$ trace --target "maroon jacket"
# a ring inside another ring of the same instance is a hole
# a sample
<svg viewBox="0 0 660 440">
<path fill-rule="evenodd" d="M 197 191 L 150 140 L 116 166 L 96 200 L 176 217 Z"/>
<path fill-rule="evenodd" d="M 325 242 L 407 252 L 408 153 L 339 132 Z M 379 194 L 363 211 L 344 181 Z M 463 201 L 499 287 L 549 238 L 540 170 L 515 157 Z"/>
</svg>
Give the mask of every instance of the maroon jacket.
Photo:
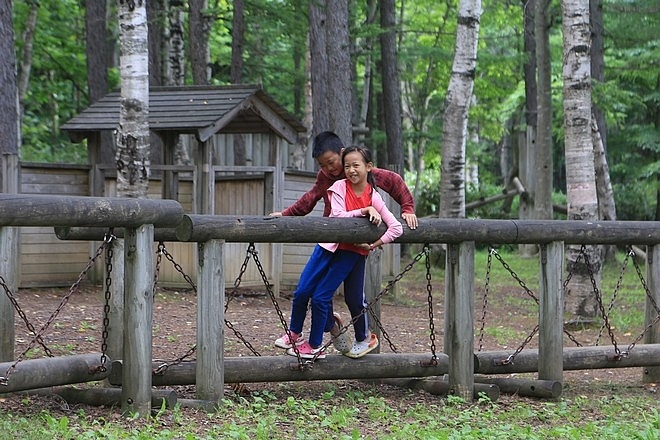
<svg viewBox="0 0 660 440">
<path fill-rule="evenodd" d="M 287 216 L 303 216 L 311 212 L 314 208 L 318 201 L 322 198 L 325 204 L 324 209 L 323 216 L 329 216 L 331 211 L 331 206 L 328 195 L 328 190 L 333 183 L 345 177 L 344 173 L 337 177 L 332 177 L 325 174 L 323 170 L 319 170 L 316 181 L 313 187 L 297 200 L 294 204 L 282 211 L 282 215 Z M 388 193 L 401 207 L 402 213 L 414 213 L 414 199 L 408 188 L 400 175 L 392 171 L 384 169 L 374 168 L 372 170 L 376 183 L 377 187 Z"/>
</svg>

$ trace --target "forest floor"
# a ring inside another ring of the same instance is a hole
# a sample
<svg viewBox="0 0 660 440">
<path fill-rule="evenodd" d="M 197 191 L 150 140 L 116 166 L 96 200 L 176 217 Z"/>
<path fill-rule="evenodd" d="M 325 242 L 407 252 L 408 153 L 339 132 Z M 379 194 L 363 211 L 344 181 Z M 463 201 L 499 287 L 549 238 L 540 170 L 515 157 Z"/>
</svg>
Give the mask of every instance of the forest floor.
<svg viewBox="0 0 660 440">
<path fill-rule="evenodd" d="M 82 354 L 101 351 L 104 294 L 102 286 L 83 286 L 74 292 L 43 335 L 44 341 L 55 355 Z M 425 281 L 403 280 L 396 299 L 389 293 L 383 296 L 381 304 L 381 322 L 397 352 L 430 353 L 429 292 Z M 196 322 L 196 296 L 191 289 L 159 289 L 154 300 L 153 335 L 153 358 L 171 362 L 184 355 L 195 344 Z M 233 291 L 228 288 L 229 301 L 226 317 L 260 355 L 287 355 L 272 344 L 284 331 L 276 309 L 265 288 L 242 288 Z M 498 288 L 489 292 L 487 317 L 484 327 L 483 350 L 516 350 L 538 322 L 535 305 L 520 299 L 525 296 L 519 286 Z M 577 395 L 602 396 L 638 396 L 657 391 L 656 387 L 642 383 L 642 368 L 565 371 L 562 399 Z M 82 407 L 90 419 L 119 419 L 117 409 L 68 404 L 57 398 L 45 396 L 30 396 L 28 405 L 22 393 L 0 395 L 0 411 L 24 414 L 36 414 L 43 410 L 65 415 Z M 20 289 L 15 298 L 28 319 L 37 330 L 47 322 L 69 291 L 66 287 L 43 289 Z M 238 392 L 245 396 L 255 392 L 266 390 L 286 400 L 287 396 L 305 399 L 318 398 L 327 388 L 327 382 L 308 382 L 254 383 L 232 388 L 227 384 L 226 395 L 230 398 Z M 376 388 L 379 395 L 392 402 L 408 401 L 412 403 L 437 402 L 439 397 L 424 392 L 355 380 L 332 381 L 337 392 Z M 436 349 L 442 353 L 443 331 L 443 285 L 432 288 L 433 319 Z M 253 354 L 231 330 L 225 328 L 225 347 L 227 356 L 249 356 Z M 17 356 L 33 338 L 18 315 L 16 321 Z M 597 327 L 574 330 L 574 337 L 584 345 L 594 345 L 599 331 Z M 276 301 L 287 321 L 291 305 L 291 292 L 284 292 Z M 505 405 L 516 400 L 526 400 L 532 405 L 543 405 L 543 400 L 501 394 L 498 401 Z M 173 387 L 180 398 L 194 398 L 194 386 Z M 337 296 L 334 307 L 345 319 L 349 316 L 342 297 Z M 205 419 L 202 411 L 183 408 L 186 417 Z M 481 299 L 476 299 L 474 320 L 480 319 L 483 312 Z M 381 353 L 392 353 L 392 346 L 382 339 Z M 474 349 L 478 348 L 480 338 L 477 333 Z M 526 347 L 535 347 L 536 337 Z M 516 377 L 535 377 L 522 374 Z M 476 322 L 477 332 L 481 324 Z M 605 340 L 600 345 L 609 345 Z"/>
</svg>

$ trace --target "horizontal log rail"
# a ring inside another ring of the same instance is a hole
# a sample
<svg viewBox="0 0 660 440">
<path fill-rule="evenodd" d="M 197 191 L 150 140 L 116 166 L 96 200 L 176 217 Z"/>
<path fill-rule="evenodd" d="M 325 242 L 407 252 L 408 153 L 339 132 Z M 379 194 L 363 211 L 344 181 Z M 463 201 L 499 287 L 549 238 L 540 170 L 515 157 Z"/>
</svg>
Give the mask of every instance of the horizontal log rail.
<svg viewBox="0 0 660 440">
<path fill-rule="evenodd" d="M 54 230 L 58 239 L 63 240 L 98 241 L 103 240 L 109 228 L 95 227 L 55 227 Z M 154 241 L 159 242 L 177 242 L 176 229 L 174 228 L 154 228 Z M 124 228 L 113 228 L 113 235 L 118 238 L 124 238 Z"/>
<path fill-rule="evenodd" d="M 151 224 L 157 227 L 174 227 L 179 224 L 184 213 L 182 206 L 177 201 L 110 197 L 85 197 L 49 195 L 13 194 L 0 194 L 0 226 L 59 226 L 134 227 Z"/>
<path fill-rule="evenodd" d="M 595 222 L 571 220 L 509 220 L 420 218 L 418 229 L 412 230 L 404 226 L 404 234 L 395 241 L 399 243 L 459 243 L 469 241 L 491 244 L 539 244 L 562 241 L 568 244 L 630 244 L 647 245 L 660 243 L 660 221 L 601 221 Z M 222 239 L 228 242 L 315 243 L 321 239 L 334 242 L 368 242 L 376 240 L 385 231 L 384 226 L 376 227 L 363 218 L 333 218 L 313 216 L 298 217 L 206 215 L 187 214 L 183 216 L 181 223 L 176 228 L 177 238 L 181 241 L 203 242 L 213 239 Z"/>
</svg>

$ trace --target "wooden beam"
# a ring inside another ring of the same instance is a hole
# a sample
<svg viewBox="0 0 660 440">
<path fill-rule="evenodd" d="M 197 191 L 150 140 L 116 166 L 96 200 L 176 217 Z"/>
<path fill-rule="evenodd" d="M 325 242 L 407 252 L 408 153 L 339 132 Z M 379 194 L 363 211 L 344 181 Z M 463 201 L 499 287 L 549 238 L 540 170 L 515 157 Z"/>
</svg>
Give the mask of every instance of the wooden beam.
<svg viewBox="0 0 660 440">
<path fill-rule="evenodd" d="M 411 230 L 404 224 L 404 234 L 395 241 L 399 243 L 459 243 L 467 241 L 492 244 L 539 244 L 561 241 L 570 244 L 660 244 L 660 221 L 603 221 L 593 222 L 573 220 L 517 220 L 421 218 L 417 229 Z M 212 239 L 223 239 L 229 242 L 301 243 L 317 243 L 319 238 L 319 231 L 323 231 L 324 240 L 343 242 L 362 242 L 377 239 L 385 230 L 384 226 L 376 227 L 363 218 L 335 218 L 311 216 L 251 216 L 199 215 L 184 215 L 176 230 L 179 241 L 203 242 Z"/>
<path fill-rule="evenodd" d="M 108 228 L 94 227 L 55 227 L 54 232 L 58 239 L 63 240 L 101 241 L 104 239 L 106 233 L 108 232 Z M 154 231 L 154 241 L 158 242 L 162 241 L 167 242 L 174 242 L 178 241 L 175 228 L 156 228 Z M 113 228 L 113 234 L 118 238 L 124 238 L 124 228 Z"/>
<path fill-rule="evenodd" d="M 563 371 L 597 369 L 660 366 L 660 343 L 654 344 L 637 344 L 627 356 L 617 357 L 613 346 L 571 347 L 563 349 Z M 504 374 L 534 372 L 538 372 L 538 349 L 524 349 L 509 363 L 504 362 L 513 352 L 501 351 L 479 352 L 475 354 L 475 373 L 484 374 Z M 627 347 L 619 347 L 621 351 Z"/>
<path fill-rule="evenodd" d="M 561 395 L 563 387 L 561 381 L 549 380 L 539 380 L 519 378 L 499 377 L 492 377 L 479 375 L 475 377 L 475 386 L 479 383 L 496 385 L 502 393 L 513 394 L 526 397 L 547 398 L 557 398 Z"/>
<path fill-rule="evenodd" d="M 54 387 L 24 391 L 28 395 L 53 396 L 58 396 L 65 400 L 68 404 L 83 404 L 93 406 L 119 406 L 121 402 L 121 388 L 86 388 L 64 387 Z M 151 394 L 151 406 L 154 408 L 160 408 L 164 403 L 166 408 L 173 409 L 177 403 L 177 395 L 175 391 L 170 389 L 152 389 Z"/>
<path fill-rule="evenodd" d="M 180 221 L 184 212 L 182 206 L 174 200 L 160 200 L 108 197 L 91 197 L 48 195 L 0 194 L 0 226 L 57 226 L 134 227 L 144 224 L 152 224 L 159 227 L 175 227 Z"/>
<path fill-rule="evenodd" d="M 324 380 L 391 378 L 402 377 L 426 377 L 446 374 L 448 369 L 448 357 L 442 353 L 437 355 L 437 366 L 428 365 L 431 358 L 430 354 L 411 353 L 389 354 L 370 354 L 358 359 L 353 359 L 340 355 L 327 355 L 325 359 L 318 360 L 308 368 L 301 370 L 295 357 L 286 355 L 276 356 L 267 356 L 229 357 L 224 359 L 224 383 L 243 383 Z M 194 384 L 196 379 L 196 362 L 192 361 L 171 365 L 161 374 L 153 374 L 152 381 L 153 386 L 184 385 Z M 123 361 L 115 361 L 112 366 L 112 371 L 108 381 L 113 385 L 121 385 L 123 365 Z M 160 364 L 156 363 L 152 366 L 156 369 Z"/>
<path fill-rule="evenodd" d="M 404 388 L 409 388 L 413 390 L 423 390 L 433 395 L 442 396 L 446 396 L 451 394 L 450 386 L 448 381 L 441 378 L 386 378 L 367 382 L 389 385 Z M 481 394 L 485 394 L 490 400 L 494 402 L 498 400 L 500 395 L 500 390 L 497 385 L 484 383 L 474 383 L 474 390 L 473 399 L 479 398 Z"/>
<path fill-rule="evenodd" d="M 106 357 L 105 363 L 101 365 L 101 353 L 78 355 L 33 359 L 23 360 L 10 371 L 15 362 L 8 362 L 0 363 L 0 374 L 6 378 L 6 384 L 0 386 L 0 392 L 4 393 L 62 385 L 67 385 L 102 380 L 108 377 L 110 373 L 111 359 Z M 98 369 L 102 366 L 106 370 Z"/>
</svg>

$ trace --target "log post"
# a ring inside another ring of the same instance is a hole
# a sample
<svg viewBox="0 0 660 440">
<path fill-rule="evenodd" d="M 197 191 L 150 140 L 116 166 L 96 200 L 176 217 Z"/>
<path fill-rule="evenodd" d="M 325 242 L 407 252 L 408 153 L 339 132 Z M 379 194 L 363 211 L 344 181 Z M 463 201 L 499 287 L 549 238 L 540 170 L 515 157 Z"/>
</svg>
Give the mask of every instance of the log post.
<svg viewBox="0 0 660 440">
<path fill-rule="evenodd" d="M 366 261 L 365 282 L 365 296 L 368 303 L 371 303 L 377 296 L 380 292 L 381 280 L 382 280 L 381 269 L 381 264 L 382 250 L 378 249 L 374 249 L 369 255 Z M 371 305 L 369 316 L 369 322 L 371 329 L 382 343 L 381 338 L 381 332 L 373 317 L 374 315 L 379 321 L 381 317 L 381 313 L 380 300 Z M 380 345 L 372 352 L 379 353 L 380 351 Z"/>
<path fill-rule="evenodd" d="M 19 249 L 19 228 L 13 227 L 4 227 L 0 226 L 0 276 L 4 282 L 5 286 L 0 287 L 0 362 L 5 361 L 10 361 L 14 359 L 15 341 L 15 318 L 14 307 L 9 298 L 5 288 L 12 294 L 16 294 L 18 286 L 18 276 L 20 261 L 18 261 Z"/>
<path fill-rule="evenodd" d="M 151 385 L 153 287 L 153 274 L 154 270 L 153 251 L 153 239 L 154 229 L 153 225 L 144 225 L 133 229 L 128 227 L 125 232 L 125 266 L 124 305 L 125 309 L 124 322 L 124 328 L 131 331 L 124 331 L 123 358 L 125 362 L 122 379 L 123 383 L 121 408 L 123 413 L 137 413 L 142 416 L 149 416 L 151 411 Z"/>
<path fill-rule="evenodd" d="M 0 226 L 0 274 L 11 293 L 16 293 L 18 287 L 20 262 L 18 257 L 20 240 L 19 229 L 11 226 L 6 227 Z M 15 338 L 15 319 L 14 308 L 4 289 L 0 289 L 0 362 L 14 360 Z M 8 194 L 17 194 L 20 188 L 19 165 L 19 154 L 3 153 L 0 157 L 1 192 Z"/>
<path fill-rule="evenodd" d="M 644 337 L 644 344 L 660 344 L 660 322 L 657 321 L 658 317 L 658 307 L 660 307 L 660 244 L 652 246 L 648 246 L 646 263 L 647 285 L 649 291 L 652 298 L 647 297 L 645 304 L 645 328 L 654 323 L 647 331 Z M 643 380 L 644 383 L 660 383 L 660 358 L 656 366 L 650 366 L 644 369 Z"/>
<path fill-rule="evenodd" d="M 475 387 L 478 383 L 485 384 L 492 384 L 497 386 L 502 393 L 513 394 L 526 397 L 545 398 L 555 399 L 560 397 L 563 387 L 561 381 L 545 380 L 538 380 L 519 378 L 501 377 L 475 376 Z"/>
<path fill-rule="evenodd" d="M 211 240 L 199 245 L 199 255 L 197 297 L 197 361 L 200 367 L 196 369 L 196 399 L 219 402 L 222 398 L 224 390 L 224 373 L 223 369 L 224 345 L 224 306 L 225 300 L 224 253 L 224 240 Z"/>
<path fill-rule="evenodd" d="M 109 320 L 108 325 L 107 354 L 114 359 L 123 358 L 124 326 L 124 262 L 125 244 L 124 239 L 118 239 L 112 241 L 112 247 L 113 251 L 110 263 L 112 264 L 112 271 L 109 275 L 104 267 L 105 280 L 110 280 L 110 287 L 106 286 L 110 293 L 108 317 Z M 108 258 L 107 252 L 105 257 Z"/>
<path fill-rule="evenodd" d="M 473 400 L 474 390 L 474 336 L 473 319 L 474 297 L 474 254 L 475 246 L 474 242 L 463 242 L 457 245 L 451 243 L 447 249 L 445 279 L 445 294 L 446 300 L 444 349 L 449 358 L 449 381 L 450 393 L 469 401 Z"/>
<path fill-rule="evenodd" d="M 540 246 L 540 263 L 539 284 L 540 288 L 539 309 L 539 364 L 538 379 L 563 382 L 563 366 L 562 362 L 563 344 L 563 312 L 564 300 L 562 279 L 564 260 L 564 242 L 557 241 Z"/>
</svg>

